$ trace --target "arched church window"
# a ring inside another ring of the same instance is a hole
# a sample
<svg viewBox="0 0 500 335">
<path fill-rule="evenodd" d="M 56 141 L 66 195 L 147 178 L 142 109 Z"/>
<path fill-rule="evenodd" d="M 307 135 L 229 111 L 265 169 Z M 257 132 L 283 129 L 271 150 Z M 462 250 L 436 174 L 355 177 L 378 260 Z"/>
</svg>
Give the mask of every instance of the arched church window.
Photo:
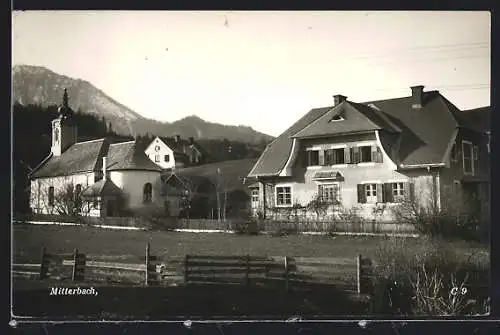
<svg viewBox="0 0 500 335">
<path fill-rule="evenodd" d="M 146 183 L 143 188 L 143 203 L 151 203 L 152 199 L 152 184 L 150 183 Z"/>
</svg>

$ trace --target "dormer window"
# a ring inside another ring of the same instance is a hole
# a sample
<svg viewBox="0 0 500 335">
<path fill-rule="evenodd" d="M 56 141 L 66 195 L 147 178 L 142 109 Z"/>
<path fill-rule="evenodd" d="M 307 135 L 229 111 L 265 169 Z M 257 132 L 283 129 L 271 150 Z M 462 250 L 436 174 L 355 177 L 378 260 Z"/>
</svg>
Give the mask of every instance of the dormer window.
<svg viewBox="0 0 500 335">
<path fill-rule="evenodd" d="M 307 166 L 315 166 L 319 165 L 319 150 L 308 150 L 307 153 Z"/>
<path fill-rule="evenodd" d="M 331 122 L 341 121 L 345 119 L 340 115 L 335 115 L 335 117 L 334 115 L 330 121 Z"/>
</svg>

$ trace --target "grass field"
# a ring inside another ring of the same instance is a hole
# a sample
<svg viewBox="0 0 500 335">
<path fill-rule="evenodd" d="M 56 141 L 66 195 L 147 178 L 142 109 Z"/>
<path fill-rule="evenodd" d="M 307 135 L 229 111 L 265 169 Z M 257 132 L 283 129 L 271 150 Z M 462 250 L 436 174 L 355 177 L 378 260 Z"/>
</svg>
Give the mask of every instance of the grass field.
<svg viewBox="0 0 500 335">
<path fill-rule="evenodd" d="M 17 225 L 13 228 L 14 262 L 35 261 L 40 258 L 40 248 L 42 244 L 46 246 L 48 253 L 66 253 L 71 252 L 76 248 L 90 256 L 141 256 L 145 254 L 146 243 L 151 243 L 151 253 L 161 257 L 176 256 L 183 256 L 187 254 L 208 255 L 243 255 L 248 254 L 258 256 L 347 257 L 354 257 L 358 254 L 369 257 L 373 255 L 384 239 L 383 237 L 317 236 L 296 235 L 277 237 L 266 235 L 253 236 L 217 233 L 187 233 L 155 231 L 119 231 L 88 227 L 66 226 Z M 454 242 L 443 242 L 446 248 L 455 250 L 460 254 L 476 253 L 489 259 L 489 250 L 483 245 L 458 241 Z M 421 238 L 411 238 L 407 240 L 408 251 L 414 253 L 422 253 L 427 246 Z"/>
<path fill-rule="evenodd" d="M 199 318 L 233 316 L 247 316 L 252 319 L 276 318 L 281 319 L 297 315 L 321 318 L 331 316 L 367 314 L 369 307 L 367 303 L 353 298 L 331 286 L 319 286 L 308 292 L 261 289 L 192 286 L 167 288 L 157 287 L 131 287 L 98 285 L 99 296 L 49 296 L 50 287 L 61 285 L 65 287 L 75 285 L 70 282 L 59 282 L 47 280 L 31 281 L 16 279 L 14 283 L 14 312 L 18 315 L 44 316 L 53 319 L 68 317 L 73 319 L 85 317 L 111 319 L 137 318 L 146 319 Z M 278 237 L 267 235 L 252 236 L 217 233 L 184 233 L 153 231 L 119 231 L 88 227 L 69 226 L 16 225 L 13 230 L 14 263 L 35 263 L 39 261 L 41 244 L 45 245 L 49 254 L 71 253 L 75 247 L 90 257 L 105 259 L 122 259 L 126 262 L 130 259 L 140 262 L 145 253 L 147 242 L 151 244 L 151 254 L 163 257 L 191 255 L 236 255 L 310 257 L 331 257 L 354 258 L 358 253 L 371 258 L 387 240 L 382 237 L 315 236 L 297 235 Z M 463 256 L 474 254 L 485 262 L 489 262 L 489 251 L 486 246 L 474 243 L 442 241 L 443 247 Z M 405 243 L 409 255 L 422 253 L 429 247 L 425 238 L 410 238 Z M 81 282 L 82 287 L 92 284 Z"/>
</svg>

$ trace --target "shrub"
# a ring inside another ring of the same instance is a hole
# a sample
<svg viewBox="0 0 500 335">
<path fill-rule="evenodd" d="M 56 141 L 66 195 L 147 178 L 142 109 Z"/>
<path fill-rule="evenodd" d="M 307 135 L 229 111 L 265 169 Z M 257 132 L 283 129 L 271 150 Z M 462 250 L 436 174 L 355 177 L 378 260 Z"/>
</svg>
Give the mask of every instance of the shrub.
<svg viewBox="0 0 500 335">
<path fill-rule="evenodd" d="M 488 277 L 487 265 L 470 256 L 466 258 L 434 239 L 424 239 L 421 253 L 417 252 L 408 244 L 409 239 L 390 237 L 381 243 L 375 254 L 374 281 L 373 279 L 375 303 L 372 307 L 374 313 L 431 315 L 455 315 L 469 313 L 474 309 L 485 310 L 480 305 L 485 298 L 479 301 L 471 301 L 470 296 L 480 297 L 479 291 L 465 295 L 453 295 L 450 290 L 454 287 L 460 288 L 467 286 L 470 290 Z M 471 281 L 471 275 L 475 275 L 475 279 Z"/>
<path fill-rule="evenodd" d="M 298 225 L 299 224 L 276 221 L 272 221 L 274 222 L 270 222 L 270 226 L 267 226 L 271 233 L 271 236 L 275 237 L 279 237 L 297 234 L 299 232 Z"/>
<path fill-rule="evenodd" d="M 231 228 L 230 228 L 234 233 L 244 235 L 258 235 L 260 231 L 259 223 L 255 220 L 244 221 L 242 220 L 235 220 L 231 222 Z"/>
<path fill-rule="evenodd" d="M 392 209 L 394 215 L 397 221 L 411 223 L 419 233 L 433 237 L 457 239 L 470 240 L 479 240 L 479 222 L 473 215 L 453 215 L 445 211 L 431 206 L 426 207 L 419 204 L 416 199 L 412 201 L 403 201 L 396 207 Z"/>
</svg>

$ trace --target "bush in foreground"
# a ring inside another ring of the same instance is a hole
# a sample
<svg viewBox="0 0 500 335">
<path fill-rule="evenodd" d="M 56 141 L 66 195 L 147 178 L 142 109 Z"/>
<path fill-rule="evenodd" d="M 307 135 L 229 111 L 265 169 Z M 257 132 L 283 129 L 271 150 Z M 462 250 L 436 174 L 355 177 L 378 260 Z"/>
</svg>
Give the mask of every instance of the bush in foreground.
<svg viewBox="0 0 500 335">
<path fill-rule="evenodd" d="M 487 313 L 484 303 L 488 298 L 483 286 L 488 281 L 489 265 L 485 259 L 474 255 L 467 256 L 459 254 L 453 250 L 445 247 L 437 240 L 428 238 L 423 240 L 421 253 L 416 252 L 407 246 L 407 239 L 390 237 L 382 241 L 375 254 L 374 278 L 373 283 L 374 303 L 372 307 L 372 312 L 381 314 L 416 315 L 458 315 Z M 468 292 L 462 294 L 464 287 Z"/>
</svg>

